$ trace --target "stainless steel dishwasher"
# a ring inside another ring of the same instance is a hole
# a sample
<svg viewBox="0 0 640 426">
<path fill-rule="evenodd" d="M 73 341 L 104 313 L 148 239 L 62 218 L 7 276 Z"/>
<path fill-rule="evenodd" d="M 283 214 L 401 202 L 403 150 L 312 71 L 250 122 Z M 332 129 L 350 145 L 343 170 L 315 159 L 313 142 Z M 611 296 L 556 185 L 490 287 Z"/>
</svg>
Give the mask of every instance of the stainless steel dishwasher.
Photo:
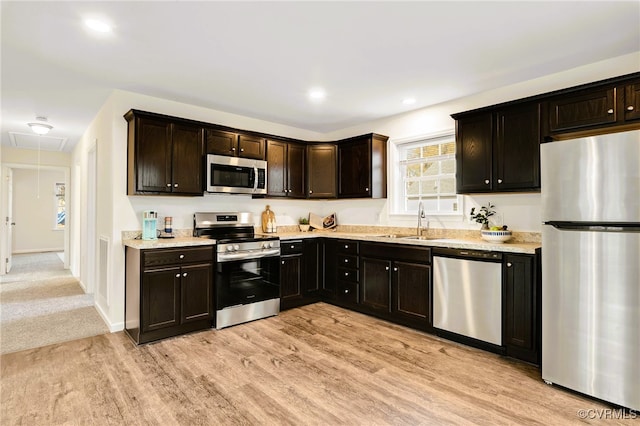
<svg viewBox="0 0 640 426">
<path fill-rule="evenodd" d="M 502 345 L 502 254 L 488 251 L 443 248 L 433 250 L 433 326 L 438 329 L 454 333 L 500 346 Z"/>
</svg>

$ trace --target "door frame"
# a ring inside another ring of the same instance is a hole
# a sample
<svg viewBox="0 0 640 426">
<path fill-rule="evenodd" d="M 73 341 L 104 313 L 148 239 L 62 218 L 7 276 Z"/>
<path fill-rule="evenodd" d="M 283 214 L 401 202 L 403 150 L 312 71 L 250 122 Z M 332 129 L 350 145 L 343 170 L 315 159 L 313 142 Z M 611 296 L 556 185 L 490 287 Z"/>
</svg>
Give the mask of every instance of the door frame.
<svg viewBox="0 0 640 426">
<path fill-rule="evenodd" d="M 5 173 L 7 169 L 13 170 L 14 169 L 47 170 L 62 171 L 64 174 L 64 179 L 67 189 L 70 183 L 70 168 L 65 166 L 54 166 L 29 164 L 11 163 L 2 163 L 2 176 L 5 177 Z M 70 225 L 72 218 L 71 206 L 72 202 L 67 196 L 66 200 L 67 209 L 65 227 L 63 231 L 64 235 L 64 268 L 69 270 L 70 246 Z M 10 234 L 7 229 L 6 220 L 4 220 L 5 224 L 2 228 L 2 232 L 0 248 L 2 251 L 2 263 L 6 257 L 12 250 L 12 241 L 7 241 Z M 7 181 L 3 178 L 2 188 L 3 192 L 2 201 L 2 218 L 5 219 L 9 214 L 8 209 L 9 203 Z M 0 275 L 6 274 L 6 267 L 0 267 Z M 71 194 L 68 190 L 66 194 Z"/>
</svg>

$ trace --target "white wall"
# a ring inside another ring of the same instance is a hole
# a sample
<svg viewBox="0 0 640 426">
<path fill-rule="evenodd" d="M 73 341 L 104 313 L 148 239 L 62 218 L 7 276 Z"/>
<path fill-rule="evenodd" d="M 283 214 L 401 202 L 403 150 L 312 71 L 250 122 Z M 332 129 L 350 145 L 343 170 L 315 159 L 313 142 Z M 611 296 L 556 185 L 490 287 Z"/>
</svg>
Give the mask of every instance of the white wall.
<svg viewBox="0 0 640 426">
<path fill-rule="evenodd" d="M 74 176 L 80 183 L 73 186 L 74 195 L 82 198 L 86 176 L 86 154 L 93 144 L 97 145 L 98 159 L 98 236 L 108 237 L 110 244 L 107 289 L 98 289 L 97 294 L 104 290 L 107 295 L 105 299 L 96 298 L 97 306 L 114 330 L 122 329 L 124 316 L 124 250 L 121 239 L 122 230 L 140 230 L 142 211 L 149 209 L 157 210 L 161 216 L 174 216 L 173 228 L 178 229 L 192 228 L 192 214 L 197 211 L 226 210 L 247 210 L 259 214 L 268 203 L 276 214 L 278 225 L 294 224 L 297 218 L 311 212 L 319 214 L 337 213 L 339 223 L 354 224 L 412 226 L 416 224 L 413 217 L 394 217 L 387 213 L 387 200 L 339 200 L 321 201 L 253 200 L 248 196 L 209 195 L 202 197 L 126 196 L 127 163 L 127 125 L 122 116 L 132 108 L 306 140 L 333 140 L 365 133 L 374 132 L 390 136 L 391 141 L 454 129 L 450 114 L 578 84 L 638 71 L 637 57 L 627 56 L 554 75 L 522 84 L 507 87 L 328 134 L 319 134 L 300 129 L 166 100 L 120 91 L 113 92 L 73 152 Z M 505 194 L 499 195 L 465 197 L 465 212 L 474 204 L 494 202 L 512 230 L 540 231 L 540 196 L 536 194 Z M 79 258 L 84 246 L 96 243 L 83 241 L 84 229 L 75 222 L 74 227 L 74 263 L 81 272 L 87 260 Z M 433 226 L 458 227 L 476 227 L 460 219 L 449 221 L 434 217 Z M 80 203 L 74 212 L 82 217 L 87 207 Z"/>
<path fill-rule="evenodd" d="M 54 229 L 56 213 L 55 198 L 55 183 L 65 183 L 65 175 L 63 171 L 49 170 L 23 169 L 15 168 L 13 172 L 13 217 L 14 221 L 12 251 L 16 253 L 51 251 L 64 251 L 64 230 Z"/>
</svg>

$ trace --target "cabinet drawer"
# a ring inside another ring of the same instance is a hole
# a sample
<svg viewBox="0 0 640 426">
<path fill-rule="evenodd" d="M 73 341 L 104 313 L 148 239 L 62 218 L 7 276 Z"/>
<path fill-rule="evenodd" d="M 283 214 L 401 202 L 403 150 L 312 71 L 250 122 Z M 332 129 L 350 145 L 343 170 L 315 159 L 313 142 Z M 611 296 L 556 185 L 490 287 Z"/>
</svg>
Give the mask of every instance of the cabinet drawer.
<svg viewBox="0 0 640 426">
<path fill-rule="evenodd" d="M 336 298 L 342 301 L 354 303 L 358 303 L 359 299 L 359 283 L 345 282 L 338 282 Z"/>
<path fill-rule="evenodd" d="M 338 265 L 347 268 L 353 268 L 357 269 L 358 267 L 358 256 L 353 255 L 349 255 L 339 254 L 337 257 L 337 261 Z"/>
<path fill-rule="evenodd" d="M 300 240 L 292 240 L 288 241 L 281 241 L 280 243 L 281 255 L 292 254 L 301 254 L 303 249 L 303 242 Z"/>
<path fill-rule="evenodd" d="M 338 273 L 337 278 L 340 280 L 348 281 L 353 282 L 358 282 L 359 280 L 359 272 L 357 269 L 347 268 L 340 268 L 342 267 L 338 268 Z"/>
<path fill-rule="evenodd" d="M 338 253 L 343 254 L 352 254 L 357 255 L 359 250 L 358 242 L 356 241 L 339 241 L 337 247 L 337 249 Z"/>
<path fill-rule="evenodd" d="M 211 262 L 213 259 L 213 250 L 211 246 L 204 248 L 193 248 L 171 249 L 165 249 L 145 250 L 143 253 L 143 263 L 144 267 L 148 267 L 196 262 L 204 261 Z"/>
</svg>

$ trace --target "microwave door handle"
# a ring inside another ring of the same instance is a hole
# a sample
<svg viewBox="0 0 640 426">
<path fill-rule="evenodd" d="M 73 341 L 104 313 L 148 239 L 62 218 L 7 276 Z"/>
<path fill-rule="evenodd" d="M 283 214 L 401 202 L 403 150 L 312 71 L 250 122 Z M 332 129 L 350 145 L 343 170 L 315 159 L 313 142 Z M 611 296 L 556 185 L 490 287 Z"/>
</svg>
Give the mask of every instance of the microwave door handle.
<svg viewBox="0 0 640 426">
<path fill-rule="evenodd" d="M 257 190 L 259 178 L 258 180 L 258 169 L 256 165 L 254 165 L 254 175 L 253 177 L 254 181 L 253 188 L 253 192 L 256 192 Z"/>
</svg>

